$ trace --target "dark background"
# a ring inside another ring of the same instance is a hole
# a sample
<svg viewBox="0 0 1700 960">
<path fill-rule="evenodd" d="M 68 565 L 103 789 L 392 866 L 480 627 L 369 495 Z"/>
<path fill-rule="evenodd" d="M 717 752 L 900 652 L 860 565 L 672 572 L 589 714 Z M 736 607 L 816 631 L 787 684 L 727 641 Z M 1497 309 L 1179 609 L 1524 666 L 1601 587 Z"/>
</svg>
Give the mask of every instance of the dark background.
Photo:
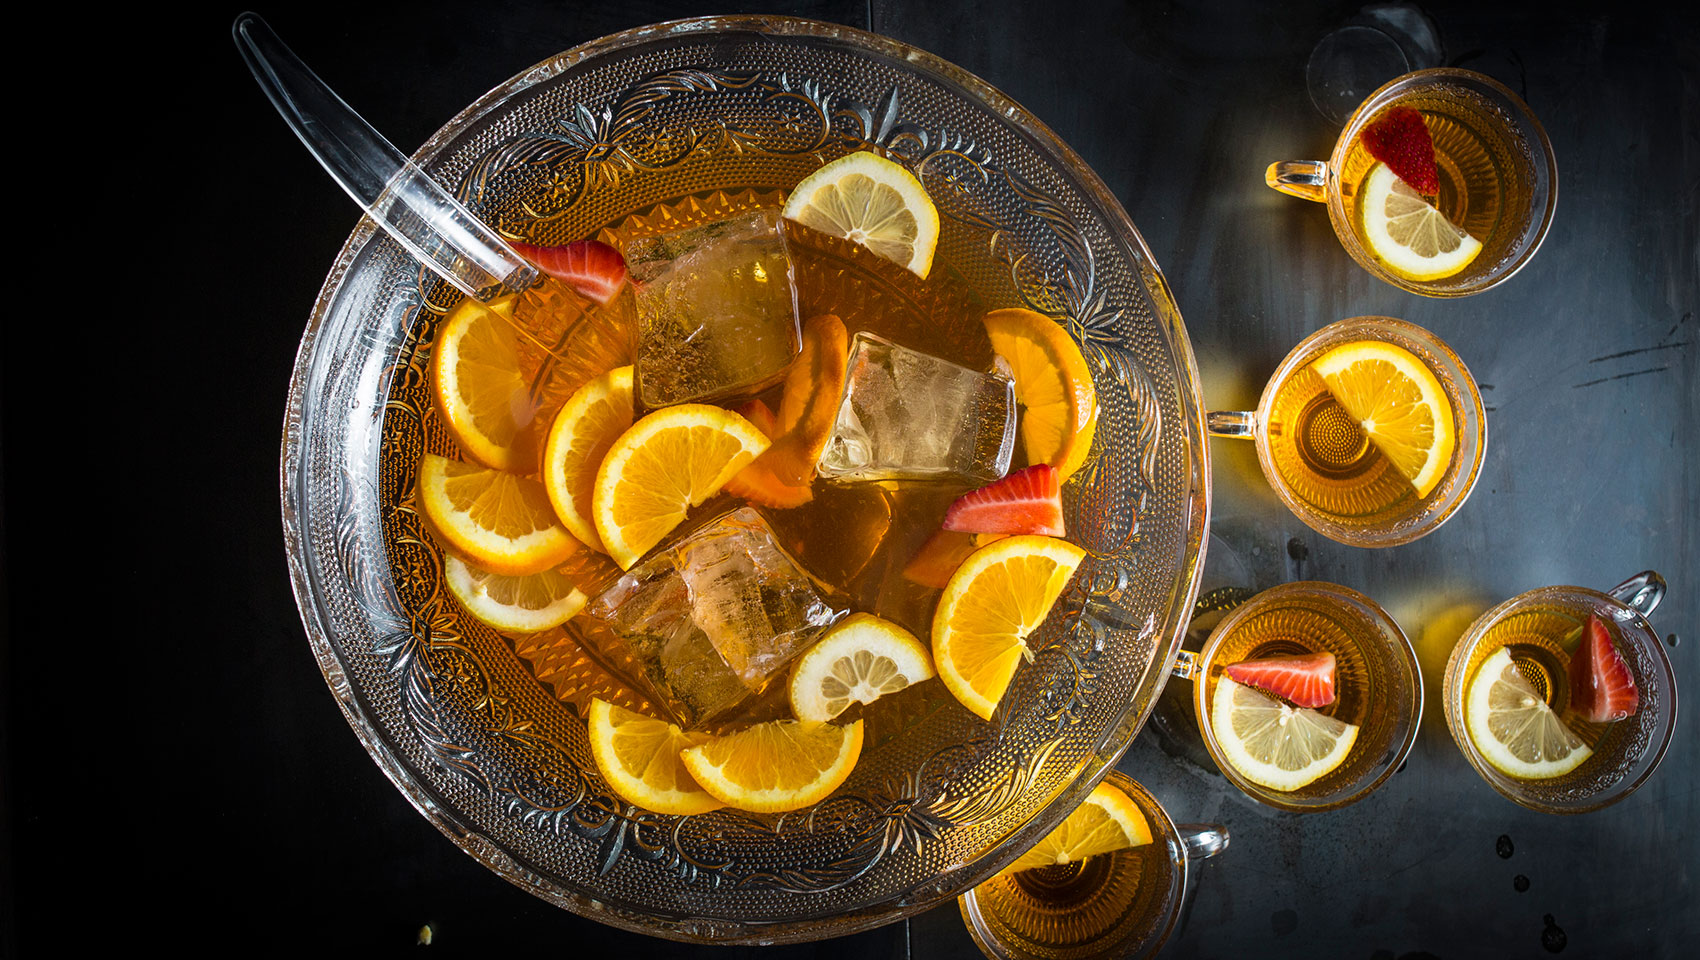
<svg viewBox="0 0 1700 960">
<path fill-rule="evenodd" d="M 1303 577 L 1338 581 L 1379 599 L 1419 646 L 1431 705 L 1406 769 L 1352 809 L 1307 817 L 1271 812 L 1234 791 L 1187 740 L 1148 727 L 1120 763 L 1182 820 L 1217 820 L 1232 830 L 1232 848 L 1195 871 L 1195 891 L 1168 957 L 1540 957 L 1560 941 L 1567 956 L 1674 956 L 1700 941 L 1700 742 L 1690 706 L 1662 768 L 1640 792 L 1607 811 L 1566 819 L 1529 813 L 1500 798 L 1468 768 L 1438 717 L 1439 668 L 1464 625 L 1499 599 L 1552 582 L 1606 588 L 1642 568 L 1659 568 L 1673 589 L 1654 619 L 1691 697 L 1700 662 L 1695 432 L 1699 427 L 1700 33 L 1678 5 L 1427 3 L 1448 62 L 1487 72 L 1522 94 L 1548 129 L 1560 166 L 1558 213 L 1543 250 L 1509 283 L 1464 301 L 1423 300 L 1372 279 L 1341 251 L 1322 207 L 1273 193 L 1260 183 L 1268 161 L 1325 156 L 1339 127 L 1311 106 L 1303 69 L 1317 39 L 1359 12 L 1359 3 L 1164 3 L 968 0 L 748 4 L 495 2 L 279 3 L 259 10 L 310 65 L 407 153 L 485 90 L 556 52 L 627 27 L 695 14 L 764 10 L 824 19 L 886 34 L 956 62 L 1022 102 L 1095 168 L 1140 227 L 1187 318 L 1209 407 L 1249 410 L 1274 364 L 1305 334 L 1346 315 L 1393 314 L 1429 327 L 1457 349 L 1482 385 L 1492 440 L 1472 501 L 1438 533 L 1394 551 L 1361 551 L 1321 539 L 1284 511 L 1258 473 L 1252 445 L 1216 441 L 1212 568 L 1260 587 Z M 97 56 L 21 78 L 13 144 L 15 204 L 50 228 L 27 233 L 44 253 L 12 259 L 14 296 L 3 326 L 4 726 L 0 728 L 0 955 L 61 955 L 77 945 L 190 953 L 418 953 L 416 931 L 431 923 L 435 953 L 733 957 L 758 952 L 668 944 L 604 927 L 547 905 L 485 871 L 414 812 L 359 747 L 310 655 L 285 574 L 277 489 L 284 398 L 299 338 L 324 275 L 359 215 L 262 99 L 228 37 L 233 7 L 64 24 L 101 37 Z M 762 957 L 976 957 L 953 904 L 846 940 L 760 951 Z M 47 42 L 18 32 L 23 53 Z"/>
</svg>

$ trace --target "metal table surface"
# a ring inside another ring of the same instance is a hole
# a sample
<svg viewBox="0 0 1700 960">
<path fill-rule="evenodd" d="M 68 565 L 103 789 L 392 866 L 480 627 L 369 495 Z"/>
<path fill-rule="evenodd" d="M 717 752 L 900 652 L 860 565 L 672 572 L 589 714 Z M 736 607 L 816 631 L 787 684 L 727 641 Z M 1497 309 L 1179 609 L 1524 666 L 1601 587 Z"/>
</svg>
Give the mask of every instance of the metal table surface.
<svg viewBox="0 0 1700 960">
<path fill-rule="evenodd" d="M 1299 338 L 1340 317 L 1379 313 L 1418 322 L 1452 344 L 1480 382 L 1491 434 L 1481 480 L 1468 505 L 1435 534 L 1394 550 L 1353 549 L 1317 536 L 1283 508 L 1260 475 L 1251 443 L 1214 442 L 1213 571 L 1262 586 L 1299 578 L 1345 583 L 1382 602 L 1417 644 L 1429 693 L 1421 733 L 1405 768 L 1369 799 L 1337 812 L 1299 817 L 1260 807 L 1227 784 L 1190 740 L 1148 726 L 1120 762 L 1181 820 L 1220 821 L 1232 830 L 1231 848 L 1196 871 L 1193 894 L 1165 956 L 1333 957 L 1671 956 L 1700 937 L 1700 744 L 1693 707 L 1682 714 L 1665 765 L 1640 792 L 1606 811 L 1564 819 L 1525 811 L 1492 792 L 1457 751 L 1439 714 L 1439 670 L 1462 627 L 1496 601 L 1543 584 L 1611 585 L 1643 568 L 1662 571 L 1672 589 L 1654 618 L 1683 684 L 1700 676 L 1700 508 L 1695 504 L 1700 422 L 1700 29 L 1662 6 L 1548 4 L 1514 12 L 1478 2 L 1427 3 L 1445 62 L 1489 73 L 1523 95 L 1550 134 L 1560 170 L 1557 215 L 1541 253 L 1501 288 L 1457 301 L 1424 300 L 1373 279 L 1343 253 L 1320 206 L 1273 193 L 1261 181 L 1268 161 L 1325 156 L 1338 129 L 1308 98 L 1304 66 L 1319 38 L 1358 13 L 1358 3 L 821 0 L 708 6 L 648 0 L 601 6 L 506 0 L 464 7 L 425 0 L 408 4 L 284 5 L 261 10 L 310 65 L 406 151 L 488 88 L 556 51 L 629 26 L 733 7 L 828 19 L 890 35 L 964 66 L 1025 104 L 1095 167 L 1144 233 L 1186 317 L 1210 408 L 1251 409 L 1269 372 Z M 60 656 L 23 642 L 17 606 L 9 610 L 7 833 L 12 890 L 0 952 L 49 953 L 66 930 L 48 918 L 59 904 L 102 890 L 103 922 L 75 931 L 82 938 L 222 945 L 260 952 L 409 950 L 427 922 L 438 954 L 520 949 L 666 957 L 977 957 L 954 906 L 847 939 L 769 950 L 693 947 L 644 939 L 557 910 L 483 870 L 413 811 L 351 736 L 308 652 L 286 579 L 275 502 L 279 426 L 294 349 L 319 284 L 358 214 L 294 140 L 249 80 L 227 36 L 235 7 L 179 19 L 164 56 L 123 54 L 159 136 L 197 137 L 200 185 L 174 239 L 212 268 L 204 290 L 168 299 L 171 324 L 141 348 L 157 373 L 142 400 L 157 410 L 201 410 L 205 396 L 228 398 L 186 438 L 136 429 L 118 453 L 217 479 L 187 492 L 167 475 L 142 482 L 161 504 L 140 521 L 157 547 L 115 562 L 139 589 L 131 609 L 146 624 L 148 681 L 113 694 L 140 735 L 125 749 L 78 751 L 74 761 L 44 739 L 110 743 L 114 717 L 55 709 L 56 696 L 20 679 L 53 672 Z M 8 589 L 15 602 L 52 578 L 25 569 L 20 374 L 30 355 L 16 346 L 6 354 Z M 184 160 L 183 151 L 141 140 L 142 167 Z M 187 618 L 181 571 L 205 571 Z M 143 292 L 163 299 L 175 278 L 156 271 Z M 131 789 L 119 803 L 107 778 L 121 768 Z M 184 527 L 163 539 L 152 525 L 170 515 Z M 201 91 L 189 124 L 180 90 Z"/>
</svg>

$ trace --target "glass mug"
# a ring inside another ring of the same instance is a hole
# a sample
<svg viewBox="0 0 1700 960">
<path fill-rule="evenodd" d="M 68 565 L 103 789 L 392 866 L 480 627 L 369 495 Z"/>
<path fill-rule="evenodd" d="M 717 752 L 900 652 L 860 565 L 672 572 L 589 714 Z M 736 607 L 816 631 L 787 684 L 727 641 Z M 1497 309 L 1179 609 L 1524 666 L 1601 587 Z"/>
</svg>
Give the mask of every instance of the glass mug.
<svg viewBox="0 0 1700 960">
<path fill-rule="evenodd" d="M 1212 824 L 1175 824 L 1154 797 L 1130 777 L 1115 770 L 1105 780 L 1137 803 L 1152 831 L 1153 843 L 1067 864 L 999 874 L 962 895 L 958 901 L 965 925 L 977 946 L 990 960 L 1087 960 L 1091 958 L 1153 957 L 1166 941 L 1182 908 L 1190 862 L 1215 856 L 1229 845 L 1227 828 Z"/>
<path fill-rule="evenodd" d="M 1181 651 L 1172 673 L 1193 683 L 1194 712 L 1207 750 L 1224 776 L 1256 801 L 1291 812 L 1314 812 L 1338 808 L 1358 801 L 1381 785 L 1405 761 L 1416 739 L 1424 695 L 1421 674 L 1413 646 L 1394 620 L 1370 598 L 1341 585 L 1305 580 L 1267 589 L 1235 608 L 1215 626 L 1199 654 Z M 1325 651 L 1335 655 L 1335 700 L 1315 710 L 1323 715 L 1359 728 L 1350 748 L 1338 765 L 1310 783 L 1288 791 L 1266 786 L 1247 777 L 1230 758 L 1215 727 L 1215 698 L 1226 665 L 1266 657 L 1302 656 Z"/>
<path fill-rule="evenodd" d="M 1299 343 L 1281 362 L 1263 390 L 1256 412 L 1211 411 L 1206 415 L 1209 432 L 1216 436 L 1254 439 L 1263 474 L 1285 505 L 1310 527 L 1338 542 L 1361 547 L 1388 547 L 1413 541 L 1439 527 L 1466 501 L 1478 478 L 1487 443 L 1487 424 L 1476 382 L 1457 355 L 1444 343 L 1421 327 L 1395 318 L 1370 316 L 1345 319 L 1323 328 Z M 1414 487 L 1332 395 L 1312 364 L 1334 348 L 1367 341 L 1394 345 L 1423 365 L 1439 385 L 1454 439 L 1450 459 L 1424 494 Z"/>
<path fill-rule="evenodd" d="M 1655 571 L 1645 571 L 1604 593 L 1582 587 L 1552 586 L 1518 595 L 1487 611 L 1472 624 L 1450 654 L 1444 680 L 1445 713 L 1449 731 L 1462 753 L 1484 780 L 1507 798 L 1527 808 L 1553 814 L 1576 814 L 1600 809 L 1623 799 L 1643 784 L 1661 762 L 1673 734 L 1677 711 L 1677 688 L 1669 658 L 1647 618 L 1662 599 L 1667 585 Z M 1592 752 L 1574 770 L 1546 779 L 1529 779 L 1505 773 L 1488 760 L 1474 740 L 1465 702 L 1481 666 L 1502 648 L 1509 648 L 1511 663 L 1561 720 Z M 1617 721 L 1595 724 L 1566 712 L 1569 700 L 1568 663 L 1590 614 L 1601 618 L 1633 677 L 1638 696 L 1637 713 Z"/>
<path fill-rule="evenodd" d="M 1556 204 L 1557 174 L 1550 141 L 1524 102 L 1500 83 L 1480 74 L 1450 67 L 1416 71 L 1392 80 L 1370 95 L 1347 121 L 1328 161 L 1279 161 L 1268 166 L 1265 183 L 1276 190 L 1326 204 L 1334 231 L 1349 254 L 1370 273 L 1394 286 L 1428 297 L 1455 297 L 1479 293 L 1509 278 L 1533 257 L 1547 233 Z M 1377 163 L 1360 141 L 1363 129 L 1391 106 L 1411 107 L 1423 114 L 1434 144 L 1439 187 L 1434 204 L 1452 223 L 1482 243 L 1479 253 L 1457 273 L 1437 279 L 1417 279 L 1391 267 L 1365 238 L 1362 204 L 1365 182 Z"/>
</svg>

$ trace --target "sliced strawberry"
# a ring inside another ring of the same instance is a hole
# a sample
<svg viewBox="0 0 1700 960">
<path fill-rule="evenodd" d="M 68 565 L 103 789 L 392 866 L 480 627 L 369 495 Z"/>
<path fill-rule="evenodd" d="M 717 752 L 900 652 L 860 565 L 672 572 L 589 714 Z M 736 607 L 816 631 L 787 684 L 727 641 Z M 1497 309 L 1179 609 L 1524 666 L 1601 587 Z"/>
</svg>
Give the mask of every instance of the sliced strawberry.
<svg viewBox="0 0 1700 960">
<path fill-rule="evenodd" d="M 1570 708 L 1590 722 L 1601 723 L 1622 719 L 1636 714 L 1639 699 L 1633 676 L 1626 663 L 1613 645 L 1605 624 L 1596 616 L 1590 615 L 1584 633 L 1569 664 Z"/>
<path fill-rule="evenodd" d="M 922 585 L 936 589 L 943 589 L 962 562 L 977 549 L 974 536 L 966 533 L 939 529 L 928 539 L 904 568 L 903 574 L 905 578 Z"/>
<path fill-rule="evenodd" d="M 1061 480 L 1057 469 L 1047 464 L 1039 464 L 1011 474 L 998 481 L 964 495 L 951 504 L 944 517 L 943 527 L 947 530 L 974 533 L 1032 534 L 1060 537 L 1065 535 L 1060 494 Z"/>
<path fill-rule="evenodd" d="M 1223 671 L 1236 682 L 1249 685 L 1282 698 L 1300 707 L 1313 708 L 1324 706 L 1335 701 L 1334 682 L 1336 659 L 1332 653 L 1322 652 L 1302 656 L 1276 657 L 1245 661 L 1225 666 Z"/>
<path fill-rule="evenodd" d="M 585 240 L 557 246 L 541 246 L 518 242 L 511 243 L 514 249 L 549 275 L 569 284 L 583 296 L 604 304 L 613 298 L 628 278 L 627 266 L 620 252 L 612 246 L 597 240 Z"/>
<path fill-rule="evenodd" d="M 1410 107 L 1393 107 L 1386 110 L 1373 122 L 1364 128 L 1360 136 L 1365 147 L 1374 158 L 1386 164 L 1398 177 L 1420 193 L 1433 196 L 1440 189 L 1431 135 L 1421 114 Z"/>
</svg>

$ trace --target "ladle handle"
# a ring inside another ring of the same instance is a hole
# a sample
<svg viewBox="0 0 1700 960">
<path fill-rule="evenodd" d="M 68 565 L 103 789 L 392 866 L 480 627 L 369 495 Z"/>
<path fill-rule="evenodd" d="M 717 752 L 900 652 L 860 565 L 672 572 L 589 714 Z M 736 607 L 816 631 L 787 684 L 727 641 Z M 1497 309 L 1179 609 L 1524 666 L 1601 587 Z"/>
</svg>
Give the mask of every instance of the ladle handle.
<svg viewBox="0 0 1700 960">
<path fill-rule="evenodd" d="M 233 22 L 232 35 L 250 70 L 274 106 L 318 161 L 374 221 L 423 263 L 469 296 L 482 300 L 530 287 L 537 277 L 536 269 L 366 122 L 290 50 L 258 15 L 245 11 Z"/>
</svg>

